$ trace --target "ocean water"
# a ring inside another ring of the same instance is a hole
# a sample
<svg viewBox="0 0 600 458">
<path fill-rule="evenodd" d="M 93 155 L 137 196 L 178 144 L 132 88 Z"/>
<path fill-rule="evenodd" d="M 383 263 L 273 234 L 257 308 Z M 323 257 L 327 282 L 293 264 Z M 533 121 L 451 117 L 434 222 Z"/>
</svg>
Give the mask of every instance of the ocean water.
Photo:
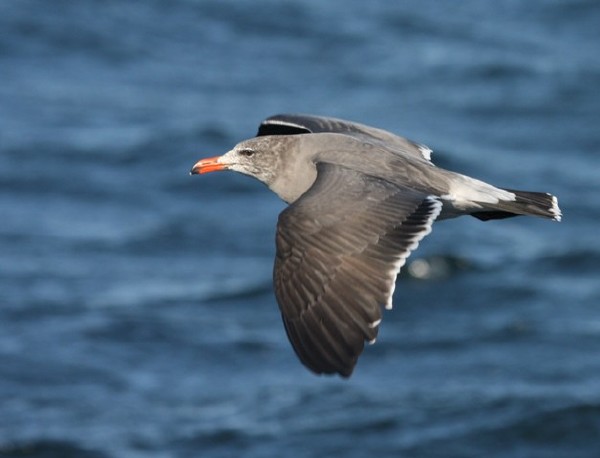
<svg viewBox="0 0 600 458">
<path fill-rule="evenodd" d="M 0 457 L 368 457 L 600 457 L 600 90 L 600 3 L 592 0 L 545 0 L 480 2 L 295 0 L 49 1 L 0 1 Z M 564 214 L 562 224 L 525 217 L 484 223 L 469 217 L 436 224 L 398 280 L 394 310 L 385 314 L 377 344 L 366 348 L 351 379 L 314 376 L 298 362 L 285 336 L 271 286 L 275 223 L 284 204 L 258 182 L 230 173 L 190 178 L 188 171 L 199 158 L 219 154 L 254 134 L 261 119 L 279 112 L 302 112 L 341 117 L 385 128 L 433 147 L 435 163 L 507 187 L 556 193 Z"/>
</svg>

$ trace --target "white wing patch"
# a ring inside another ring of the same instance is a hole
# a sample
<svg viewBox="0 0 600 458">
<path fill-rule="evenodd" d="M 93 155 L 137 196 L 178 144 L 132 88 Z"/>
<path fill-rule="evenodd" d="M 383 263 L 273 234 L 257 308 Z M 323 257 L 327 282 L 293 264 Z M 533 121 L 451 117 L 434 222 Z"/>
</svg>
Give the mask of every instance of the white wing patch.
<svg viewBox="0 0 600 458">
<path fill-rule="evenodd" d="M 417 147 L 424 159 L 428 160 L 426 161 L 431 161 L 431 155 L 433 151 L 427 146 L 422 144 L 417 144 Z"/>
<path fill-rule="evenodd" d="M 376 320 L 368 325 L 370 328 L 374 328 L 378 326 L 381 322 L 381 319 L 377 319 L 379 320 Z"/>
<path fill-rule="evenodd" d="M 287 126 L 305 130 L 309 130 L 306 126 L 296 123 L 288 121 L 277 119 L 267 119 L 260 124 L 263 125 L 274 125 Z"/>
<path fill-rule="evenodd" d="M 403 252 L 399 254 L 397 259 L 392 268 L 388 273 L 388 275 L 392 280 L 391 286 L 387 298 L 385 309 L 390 310 L 393 308 L 392 300 L 395 289 L 397 276 L 404 265 L 407 259 L 410 255 L 418 246 L 420 241 L 431 232 L 433 223 L 440 213 L 443 205 L 440 199 L 436 196 L 429 196 L 424 200 L 431 204 L 430 212 L 427 219 L 423 225 L 423 230 L 415 234 L 412 241 Z"/>
</svg>

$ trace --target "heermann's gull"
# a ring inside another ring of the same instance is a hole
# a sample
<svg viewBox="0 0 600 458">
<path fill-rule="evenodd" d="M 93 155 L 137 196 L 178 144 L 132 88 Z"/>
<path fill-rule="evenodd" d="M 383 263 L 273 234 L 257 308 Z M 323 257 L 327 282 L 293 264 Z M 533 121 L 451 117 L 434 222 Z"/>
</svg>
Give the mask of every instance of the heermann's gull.
<svg viewBox="0 0 600 458">
<path fill-rule="evenodd" d="M 497 219 L 521 215 L 540 216 L 560 221 L 561 214 L 556 197 L 549 194 L 502 189 L 463 175 L 435 167 L 431 161 L 429 148 L 383 130 L 343 120 L 305 115 L 277 115 L 262 121 L 256 137 L 242 142 L 222 156 L 200 160 L 191 169 L 192 174 L 232 169 L 260 180 L 290 205 L 280 214 L 277 227 L 274 275 L 275 292 L 289 339 L 301 362 L 315 373 L 351 375 L 365 342 L 374 343 L 382 317 L 381 306 L 391 310 L 396 277 L 407 258 L 429 232 L 435 220 L 469 214 L 481 220 Z"/>
</svg>

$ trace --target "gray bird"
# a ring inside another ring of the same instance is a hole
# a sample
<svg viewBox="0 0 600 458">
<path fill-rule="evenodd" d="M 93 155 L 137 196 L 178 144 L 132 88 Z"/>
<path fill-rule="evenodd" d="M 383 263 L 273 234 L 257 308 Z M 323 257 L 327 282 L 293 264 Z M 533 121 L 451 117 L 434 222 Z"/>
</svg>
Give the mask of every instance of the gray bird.
<svg viewBox="0 0 600 458">
<path fill-rule="evenodd" d="M 265 184 L 289 205 L 279 216 L 276 237 L 276 256 L 274 268 L 274 287 L 287 335 L 300 361 L 316 374 L 339 374 L 345 378 L 351 375 L 366 342 L 374 343 L 382 317 L 382 306 L 391 310 L 396 277 L 411 253 L 431 230 L 434 221 L 468 214 L 484 221 L 522 215 L 538 216 L 560 221 L 561 214 L 556 197 L 551 194 L 503 189 L 464 175 L 436 167 L 431 161 L 429 148 L 383 130 L 339 119 L 306 115 L 283 114 L 270 117 L 261 123 L 256 137 L 241 142 L 223 156 L 199 160 L 190 172 L 196 174 L 222 170 L 231 170 L 254 177 Z"/>
</svg>

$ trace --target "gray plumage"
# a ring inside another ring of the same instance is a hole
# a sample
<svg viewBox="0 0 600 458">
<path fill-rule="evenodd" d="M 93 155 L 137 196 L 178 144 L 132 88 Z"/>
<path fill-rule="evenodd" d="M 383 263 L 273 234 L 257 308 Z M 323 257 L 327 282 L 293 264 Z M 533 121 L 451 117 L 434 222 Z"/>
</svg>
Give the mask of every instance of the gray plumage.
<svg viewBox="0 0 600 458">
<path fill-rule="evenodd" d="M 200 161 L 192 168 L 192 173 L 226 169 L 237 171 L 258 178 L 290 205 L 279 217 L 276 239 L 277 250 L 274 271 L 275 293 L 290 342 L 303 364 L 316 373 L 350 376 L 366 342 L 374 342 L 382 316 L 382 307 L 390 308 L 397 274 L 420 240 L 429 233 L 434 220 L 468 214 L 483 220 L 522 215 L 534 215 L 560 220 L 561 214 L 555 197 L 550 194 L 505 190 L 466 176 L 435 167 L 431 161 L 429 148 L 380 129 L 337 119 L 305 115 L 277 115 L 262 121 L 256 138 L 244 141 L 223 156 Z"/>
</svg>

